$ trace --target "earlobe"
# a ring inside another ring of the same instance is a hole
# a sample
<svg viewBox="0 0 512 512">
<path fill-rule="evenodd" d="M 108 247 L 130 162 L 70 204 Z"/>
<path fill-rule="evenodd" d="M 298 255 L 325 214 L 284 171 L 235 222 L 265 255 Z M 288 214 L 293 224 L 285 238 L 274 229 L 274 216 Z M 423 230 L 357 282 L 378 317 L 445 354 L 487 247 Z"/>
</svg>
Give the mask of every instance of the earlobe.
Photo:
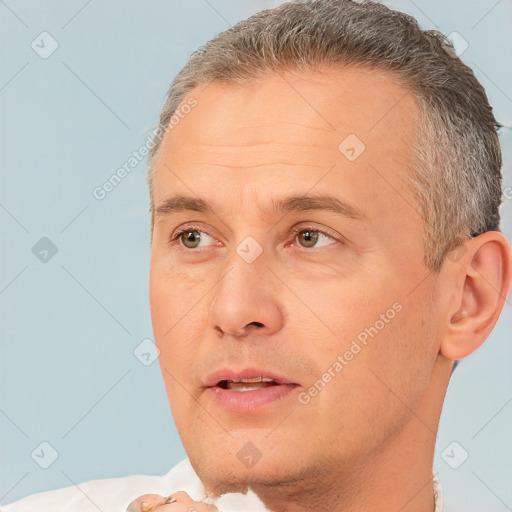
<svg viewBox="0 0 512 512">
<path fill-rule="evenodd" d="M 465 242 L 466 250 L 463 257 L 455 262 L 446 259 L 442 271 L 445 275 L 446 283 L 451 300 L 447 305 L 446 318 L 441 342 L 440 351 L 447 359 L 458 360 L 464 358 L 480 347 L 487 338 L 494 327 L 501 313 L 511 286 L 512 274 L 511 248 L 504 236 L 499 231 L 490 231 Z"/>
</svg>

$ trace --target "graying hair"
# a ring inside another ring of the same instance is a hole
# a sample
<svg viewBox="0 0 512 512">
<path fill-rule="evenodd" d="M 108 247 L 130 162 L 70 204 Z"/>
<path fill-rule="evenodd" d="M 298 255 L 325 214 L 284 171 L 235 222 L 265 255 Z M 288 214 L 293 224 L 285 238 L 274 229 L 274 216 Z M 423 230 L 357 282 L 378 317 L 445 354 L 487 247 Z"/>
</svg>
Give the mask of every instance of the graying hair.
<svg viewBox="0 0 512 512">
<path fill-rule="evenodd" d="M 275 8 L 259 12 L 222 33 L 193 53 L 188 62 L 173 81 L 160 117 L 159 134 L 149 154 L 148 182 L 150 189 L 152 215 L 154 210 L 152 188 L 154 169 L 162 139 L 174 113 L 190 92 L 197 86 L 214 81 L 241 85 L 268 72 L 313 70 L 320 65 L 339 67 L 350 65 L 391 72 L 413 95 L 421 113 L 415 141 L 411 148 L 410 171 L 406 177 L 420 206 L 418 212 L 424 220 L 424 262 L 428 268 L 439 272 L 446 255 L 468 238 L 487 231 L 499 229 L 499 208 L 501 201 L 501 152 L 497 131 L 500 126 L 496 121 L 484 90 L 469 67 L 464 64 L 456 54 L 452 44 L 438 31 L 423 31 L 414 18 L 373 1 L 355 2 L 351 0 L 293 0 Z"/>
</svg>

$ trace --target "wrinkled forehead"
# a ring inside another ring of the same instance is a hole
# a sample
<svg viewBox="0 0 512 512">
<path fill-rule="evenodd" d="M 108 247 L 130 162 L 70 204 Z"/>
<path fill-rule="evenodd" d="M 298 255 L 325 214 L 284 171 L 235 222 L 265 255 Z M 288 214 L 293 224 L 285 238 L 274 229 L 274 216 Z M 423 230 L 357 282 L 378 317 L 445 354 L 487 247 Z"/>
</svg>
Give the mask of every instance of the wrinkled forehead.
<svg viewBox="0 0 512 512">
<path fill-rule="evenodd" d="M 326 68 L 304 73 L 292 72 L 266 73 L 241 84 L 229 84 L 216 81 L 198 86 L 184 98 L 177 110 L 173 124 L 164 138 L 159 156 L 171 157 L 175 167 L 192 157 L 202 163 L 229 166 L 253 161 L 264 165 L 273 153 L 281 154 L 288 161 L 312 165 L 320 158 L 338 159 L 344 148 L 342 144 L 348 137 L 345 157 L 353 158 L 351 142 L 357 143 L 353 153 L 366 149 L 380 161 L 383 156 L 406 159 L 413 142 L 418 119 L 418 111 L 415 98 L 409 90 L 398 84 L 397 78 L 391 73 L 361 68 L 348 68 L 338 69 Z M 162 161 L 161 157 L 157 162 L 157 170 Z"/>
</svg>

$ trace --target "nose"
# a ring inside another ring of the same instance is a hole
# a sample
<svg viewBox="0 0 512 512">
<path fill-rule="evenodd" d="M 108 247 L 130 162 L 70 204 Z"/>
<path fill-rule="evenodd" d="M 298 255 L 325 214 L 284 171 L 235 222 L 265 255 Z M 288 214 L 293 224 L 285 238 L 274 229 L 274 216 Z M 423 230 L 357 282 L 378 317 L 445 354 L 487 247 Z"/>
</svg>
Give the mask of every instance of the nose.
<svg viewBox="0 0 512 512">
<path fill-rule="evenodd" d="M 219 333 L 229 335 L 235 338 L 240 338 L 247 335 L 250 332 L 256 332 L 265 326 L 265 324 L 258 322 L 251 322 L 244 327 L 238 330 L 232 329 L 231 330 L 225 326 L 224 329 L 219 325 L 215 326 Z"/>
<path fill-rule="evenodd" d="M 228 335 L 239 338 L 254 334 L 265 335 L 270 335 L 280 330 L 283 325 L 283 308 L 280 300 L 279 291 L 272 273 L 264 261 L 248 263 L 235 254 L 230 269 L 220 281 L 217 288 L 217 292 L 211 306 L 211 316 L 213 328 L 221 335 Z"/>
</svg>

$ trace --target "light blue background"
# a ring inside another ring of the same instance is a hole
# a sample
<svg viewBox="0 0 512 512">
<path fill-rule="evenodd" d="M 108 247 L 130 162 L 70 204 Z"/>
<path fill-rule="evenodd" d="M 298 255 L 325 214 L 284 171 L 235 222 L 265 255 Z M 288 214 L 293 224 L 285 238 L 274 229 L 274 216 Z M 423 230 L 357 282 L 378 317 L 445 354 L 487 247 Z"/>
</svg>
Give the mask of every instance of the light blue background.
<svg viewBox="0 0 512 512">
<path fill-rule="evenodd" d="M 132 353 L 143 339 L 152 337 L 148 303 L 149 221 L 144 161 L 137 166 L 102 202 L 93 198 L 92 189 L 107 180 L 143 143 L 156 122 L 170 82 L 196 47 L 251 13 L 282 2 L 266 0 L 110 1 L 8 0 L 0 4 L 1 198 L 0 303 L 1 307 L 0 504 L 8 503 L 34 492 L 58 488 L 93 479 L 138 474 L 163 474 L 186 455 L 175 430 L 157 362 L 146 368 Z M 504 511 L 512 507 L 512 371 L 512 301 L 510 297 L 504 313 L 487 343 L 459 366 L 450 385 L 440 425 L 434 468 L 440 473 L 448 511 Z M 509 127 L 501 132 L 506 165 L 505 186 L 512 186 L 510 158 L 512 153 L 512 65 L 510 35 L 512 5 L 510 1 L 404 1 L 384 2 L 415 15 L 424 28 L 438 28 L 446 34 L 456 31 L 470 44 L 463 57 L 484 84 L 499 121 Z M 37 466 L 29 454 L 44 440 L 57 449 L 59 458 L 46 471 Z M 48 59 L 42 59 L 31 49 L 31 43 L 42 31 L 48 31 L 60 46 Z M 470 453 L 467 461 L 454 471 L 439 455 L 454 440 Z M 49 237 L 59 250 L 48 263 L 41 263 L 30 250 L 43 235 Z M 504 233 L 512 240 L 512 199 L 506 200 L 502 209 Z"/>
</svg>

